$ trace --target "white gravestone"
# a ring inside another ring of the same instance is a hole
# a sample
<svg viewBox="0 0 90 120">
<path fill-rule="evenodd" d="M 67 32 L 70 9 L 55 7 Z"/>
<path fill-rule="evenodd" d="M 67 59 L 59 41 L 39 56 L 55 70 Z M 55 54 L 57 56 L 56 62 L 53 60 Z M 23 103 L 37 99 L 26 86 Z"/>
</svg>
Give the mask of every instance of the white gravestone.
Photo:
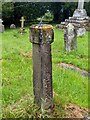
<svg viewBox="0 0 90 120">
<path fill-rule="evenodd" d="M 10 29 L 15 29 L 16 28 L 15 24 L 11 24 L 10 27 Z"/>
<path fill-rule="evenodd" d="M 1 23 L 3 22 L 1 18 L 0 21 L 0 32 L 4 32 L 4 25 Z"/>
<path fill-rule="evenodd" d="M 86 32 L 86 29 L 84 28 L 79 28 L 77 31 L 77 36 L 84 36 Z"/>
<path fill-rule="evenodd" d="M 64 39 L 65 51 L 69 52 L 75 49 L 76 49 L 77 45 L 76 46 L 77 33 L 75 28 L 70 22 L 66 27 L 64 34 Z"/>
</svg>

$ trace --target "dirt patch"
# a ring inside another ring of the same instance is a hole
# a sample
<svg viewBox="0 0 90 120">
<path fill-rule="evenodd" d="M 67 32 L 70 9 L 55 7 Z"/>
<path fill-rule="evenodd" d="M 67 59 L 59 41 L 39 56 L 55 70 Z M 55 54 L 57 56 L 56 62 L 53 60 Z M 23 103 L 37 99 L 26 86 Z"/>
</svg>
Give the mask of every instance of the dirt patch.
<svg viewBox="0 0 90 120">
<path fill-rule="evenodd" d="M 22 57 L 32 58 L 32 52 L 28 52 L 20 51 L 20 55 L 24 56 Z"/>
<path fill-rule="evenodd" d="M 18 101 L 16 101 L 16 102 L 9 105 L 4 108 L 4 111 L 8 112 L 6 111 L 10 112 L 14 112 L 22 110 L 25 111 L 23 110 L 25 106 L 23 105 L 25 105 L 29 102 L 28 101 L 30 102 L 33 101 L 33 97 L 28 94 L 29 95 L 24 96 Z M 23 106 L 24 106 L 24 107 L 23 108 Z"/>
<path fill-rule="evenodd" d="M 88 115 L 88 109 L 83 107 L 77 106 L 79 105 L 69 103 L 69 105 L 68 103 L 65 107 L 66 115 L 67 118 L 83 118 Z"/>
<path fill-rule="evenodd" d="M 71 64 L 61 63 L 59 64 L 61 68 L 70 69 L 80 73 L 81 75 L 86 76 L 90 76 L 90 72 L 88 72 L 77 67 Z"/>
<path fill-rule="evenodd" d="M 65 118 L 83 118 L 87 116 L 88 116 L 88 115 L 90 111 L 88 108 L 82 107 L 78 105 L 71 103 L 66 104 L 64 107 L 63 105 L 63 109 L 65 116 Z M 60 96 L 56 93 L 55 92 L 55 91 L 53 91 L 54 97 L 56 96 Z"/>
<path fill-rule="evenodd" d="M 23 96 L 19 101 L 15 101 L 17 102 L 10 104 L 12 105 L 9 105 L 5 108 L 4 109 L 3 117 L 8 116 L 6 115 L 11 114 L 15 116 L 12 116 L 17 118 L 18 116 L 20 117 L 25 116 L 23 117 L 29 116 L 27 117 L 35 116 L 35 118 L 37 113 L 39 118 L 40 114 L 41 115 L 40 111 L 37 109 L 36 108 L 33 103 L 33 96 L 30 96 L 29 94 L 25 96 Z M 83 118 L 88 115 L 88 109 L 83 107 L 81 107 L 75 104 L 70 103 L 66 105 L 64 105 L 66 106 L 62 108 L 65 114 L 65 118 Z M 60 114 L 62 114 L 59 108 L 59 111 L 57 107 L 56 110 L 56 111 L 53 111 L 57 113 L 52 113 L 53 116 L 55 114 L 56 117 L 60 116 Z M 57 96 L 58 96 L 58 94 L 54 92 L 54 95 Z M 53 108 L 53 110 L 55 109 L 55 105 Z"/>
</svg>

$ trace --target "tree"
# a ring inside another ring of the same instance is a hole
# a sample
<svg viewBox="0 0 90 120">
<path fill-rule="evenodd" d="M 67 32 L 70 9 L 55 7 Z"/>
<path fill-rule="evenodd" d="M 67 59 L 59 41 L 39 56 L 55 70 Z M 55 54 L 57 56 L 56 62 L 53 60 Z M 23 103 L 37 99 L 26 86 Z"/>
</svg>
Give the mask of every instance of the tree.
<svg viewBox="0 0 90 120">
<path fill-rule="evenodd" d="M 18 3 L 20 2 L 17 3 L 17 1 L 14 6 L 14 15 L 16 20 L 15 20 L 18 24 L 19 19 L 20 21 L 21 16 L 24 16 L 26 20 L 27 23 L 30 22 L 34 21 L 39 17 L 43 16 L 45 13 L 48 7 L 49 6 L 44 3 L 36 3 L 32 2 L 34 3 L 30 2 L 29 3 L 25 2 L 27 3 L 23 2 Z"/>
<path fill-rule="evenodd" d="M 34 21 L 38 20 L 36 19 L 42 17 L 44 14 L 47 19 L 48 16 L 49 18 L 51 13 L 51 18 L 53 15 L 53 20 L 56 24 L 56 22 L 61 23 L 59 22 L 63 21 L 73 15 L 74 10 L 77 8 L 77 4 L 79 3 L 75 2 L 77 3 L 73 2 L 2 2 L 2 16 L 4 23 L 4 24 L 8 25 L 12 23 L 19 24 L 20 26 L 20 20 L 22 16 L 24 16 L 26 20 L 25 24 L 26 23 L 29 23 L 33 21 Z M 90 17 L 90 12 L 89 5 L 90 7 L 90 2 L 86 3 L 85 4 L 85 8 L 87 12 L 87 13 Z M 51 12 L 47 12 L 48 9 Z"/>
<path fill-rule="evenodd" d="M 14 9 L 14 3 L 12 2 L 2 2 L 2 18 L 4 22 L 4 24 L 8 24 L 7 25 L 11 24 L 14 20 L 14 13 L 13 15 Z"/>
<path fill-rule="evenodd" d="M 90 1 L 85 3 L 85 8 L 87 12 L 87 15 L 90 16 Z"/>
</svg>

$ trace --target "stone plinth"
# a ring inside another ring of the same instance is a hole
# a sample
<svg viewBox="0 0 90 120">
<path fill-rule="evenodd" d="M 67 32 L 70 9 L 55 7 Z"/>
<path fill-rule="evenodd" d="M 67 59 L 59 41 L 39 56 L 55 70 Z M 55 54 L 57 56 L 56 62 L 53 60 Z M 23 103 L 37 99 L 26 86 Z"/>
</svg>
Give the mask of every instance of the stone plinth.
<svg viewBox="0 0 90 120">
<path fill-rule="evenodd" d="M 53 27 L 51 25 L 47 25 L 43 24 L 44 25 L 39 26 L 41 25 L 32 25 L 30 28 L 30 41 L 32 42 L 33 48 L 33 84 L 34 96 L 34 100 L 36 104 L 40 107 L 44 106 L 43 107 L 43 109 L 47 109 L 51 107 L 53 103 L 52 102 L 53 97 L 52 86 L 52 65 L 51 48 L 51 43 L 53 42 L 54 36 Z"/>
<path fill-rule="evenodd" d="M 61 24 L 59 28 L 64 28 L 69 24 L 67 23 L 71 23 L 77 28 L 83 28 L 83 27 L 87 29 L 88 31 L 89 29 L 90 25 L 89 27 L 90 22 L 90 18 L 88 16 L 86 17 L 80 17 L 82 18 L 78 17 L 69 17 L 69 19 L 66 19 L 65 22 L 61 22 Z"/>
<path fill-rule="evenodd" d="M 64 39 L 65 51 L 69 52 L 77 48 L 76 40 L 77 38 L 77 33 L 75 28 L 70 22 L 66 27 L 64 34 Z"/>
<path fill-rule="evenodd" d="M 76 9 L 74 12 L 73 17 L 68 17 L 70 18 L 65 20 L 65 24 L 71 23 L 75 26 L 78 27 L 83 27 L 81 26 L 85 27 L 88 26 L 89 21 L 89 17 L 88 17 L 85 9 Z M 80 26 L 78 26 L 78 25 L 79 25 Z"/>
</svg>

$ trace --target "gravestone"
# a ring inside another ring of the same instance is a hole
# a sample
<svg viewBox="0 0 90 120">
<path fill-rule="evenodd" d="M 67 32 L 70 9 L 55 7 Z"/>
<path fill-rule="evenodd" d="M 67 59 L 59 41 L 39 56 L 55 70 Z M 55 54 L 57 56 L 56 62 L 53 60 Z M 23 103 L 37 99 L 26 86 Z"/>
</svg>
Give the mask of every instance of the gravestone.
<svg viewBox="0 0 90 120">
<path fill-rule="evenodd" d="M 84 28 L 79 28 L 77 31 L 77 36 L 84 36 L 86 32 L 86 29 Z"/>
<path fill-rule="evenodd" d="M 24 25 L 25 20 L 23 16 L 22 16 L 20 20 L 21 24 L 20 33 L 23 34 L 25 30 Z"/>
<path fill-rule="evenodd" d="M 32 25 L 30 28 L 30 41 L 32 42 L 33 48 L 33 82 L 34 96 L 34 100 L 36 104 L 40 107 L 43 107 L 44 110 L 51 108 L 51 107 L 53 103 L 52 99 L 53 99 L 52 82 L 52 64 L 51 47 L 51 43 L 53 42 L 54 36 L 53 27 L 51 25 L 41 24 L 43 25 L 40 24 L 36 25 Z"/>
<path fill-rule="evenodd" d="M 4 25 L 1 23 L 3 22 L 1 18 L 0 21 L 0 32 L 4 32 Z"/>
<path fill-rule="evenodd" d="M 75 49 L 76 49 L 77 45 L 76 46 L 77 33 L 75 28 L 70 22 L 66 27 L 66 28 L 64 32 L 64 39 L 65 51 L 69 52 Z"/>
<path fill-rule="evenodd" d="M 15 24 L 11 24 L 10 27 L 10 29 L 15 29 L 16 28 Z"/>
</svg>

